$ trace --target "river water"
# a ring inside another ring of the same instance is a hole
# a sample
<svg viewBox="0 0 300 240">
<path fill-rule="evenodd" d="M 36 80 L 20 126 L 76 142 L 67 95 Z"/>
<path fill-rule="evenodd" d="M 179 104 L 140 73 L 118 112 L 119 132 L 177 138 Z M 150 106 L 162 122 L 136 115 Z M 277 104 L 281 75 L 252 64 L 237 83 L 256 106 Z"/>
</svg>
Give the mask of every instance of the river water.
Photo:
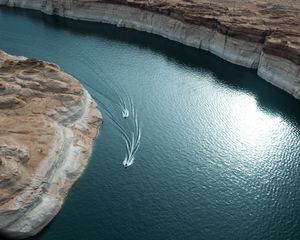
<svg viewBox="0 0 300 240">
<path fill-rule="evenodd" d="M 119 28 L 104 24 L 77 22 L 56 17 L 46 16 L 38 12 L 27 10 L 0 8 L 0 48 L 12 54 L 39 58 L 57 63 L 66 71 L 80 80 L 97 100 L 104 116 L 104 126 L 95 144 L 93 155 L 86 172 L 72 190 L 62 210 L 50 225 L 34 239 L 51 240 L 138 240 L 171 240 L 270 239 L 275 240 L 300 239 L 300 106 L 297 100 L 258 77 L 254 71 L 230 64 L 206 52 L 193 49 L 157 36 Z M 124 169 L 123 161 L 129 153 L 124 130 L 127 135 L 127 142 L 135 151 L 133 164 Z M 129 111 L 129 118 L 122 118 L 122 107 L 125 103 Z M 140 142 L 137 136 L 140 131 Z"/>
</svg>

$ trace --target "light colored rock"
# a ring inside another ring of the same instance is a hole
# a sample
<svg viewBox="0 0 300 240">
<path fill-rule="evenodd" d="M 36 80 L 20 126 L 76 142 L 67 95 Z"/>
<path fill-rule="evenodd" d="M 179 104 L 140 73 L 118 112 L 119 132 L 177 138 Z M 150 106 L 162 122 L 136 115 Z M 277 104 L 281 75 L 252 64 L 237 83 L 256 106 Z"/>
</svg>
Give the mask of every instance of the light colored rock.
<svg viewBox="0 0 300 240">
<path fill-rule="evenodd" d="M 271 83 L 293 94 L 296 98 L 300 98 L 295 92 L 298 87 L 299 77 L 289 70 L 299 68 L 300 62 L 300 3 L 296 0 L 288 0 L 284 2 L 277 0 L 253 0 L 242 2 L 235 0 L 192 0 L 186 1 L 178 0 L 65 0 L 0 0 L 0 4 L 25 8 L 40 10 L 48 14 L 54 14 L 68 18 L 114 24 L 119 27 L 124 27 L 156 34 L 192 47 L 204 49 L 232 63 L 251 68 L 257 68 L 260 76 Z M 278 61 L 283 62 L 286 69 L 281 71 L 277 70 L 277 65 L 270 61 L 274 60 L 273 55 Z M 266 71 L 266 63 L 268 66 Z"/>
<path fill-rule="evenodd" d="M 94 140 L 102 123 L 101 114 L 96 108 L 96 104 L 87 92 L 76 79 L 62 71 L 57 65 L 33 59 L 19 58 L 8 55 L 0 51 L 0 196 L 0 232 L 16 238 L 23 238 L 34 235 L 47 225 L 59 211 L 71 187 L 84 171 L 91 153 Z"/>
<path fill-rule="evenodd" d="M 295 98 L 300 99 L 300 65 L 295 64 L 289 60 L 285 59 L 272 55 L 267 54 L 262 52 L 258 69 L 258 75 L 269 82 L 278 87 L 293 95 Z"/>
<path fill-rule="evenodd" d="M 119 5 L 102 3 L 102 4 L 82 6 L 76 5 L 69 10 L 64 11 L 63 16 L 70 18 L 91 21 L 96 21 L 113 24 L 119 26 L 157 34 L 172 40 L 180 42 L 188 46 L 205 49 L 224 59 L 233 63 L 248 67 L 257 67 L 262 46 L 263 44 L 247 42 L 243 40 L 235 39 L 224 35 L 216 31 L 216 29 L 210 29 L 206 27 L 186 23 L 168 16 L 147 11 L 136 8 Z"/>
</svg>

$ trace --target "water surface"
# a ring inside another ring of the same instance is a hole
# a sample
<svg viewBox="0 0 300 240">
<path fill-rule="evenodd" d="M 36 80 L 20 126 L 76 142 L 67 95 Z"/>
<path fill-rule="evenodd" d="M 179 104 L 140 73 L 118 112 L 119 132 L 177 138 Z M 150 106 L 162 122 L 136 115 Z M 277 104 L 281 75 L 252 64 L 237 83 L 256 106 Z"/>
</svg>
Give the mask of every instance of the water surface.
<svg viewBox="0 0 300 240">
<path fill-rule="evenodd" d="M 186 47 L 154 35 L 114 27 L 109 25 L 72 21 L 27 10 L 0 8 L 0 48 L 12 54 L 38 58 L 54 62 L 81 81 L 84 86 L 93 89 L 92 94 L 102 108 L 104 123 L 101 136 L 97 139 L 91 161 L 84 175 L 72 190 L 62 210 L 51 224 L 34 239 L 49 240 L 97 239 L 110 240 L 173 240 L 268 239 L 277 240 L 300 239 L 300 150 L 299 146 L 300 124 L 300 112 L 299 101 L 257 77 L 255 71 L 232 65 L 206 52 Z M 125 169 L 122 163 L 126 154 L 126 146 L 122 135 L 104 108 L 103 103 L 108 107 L 114 120 L 119 122 L 126 131 L 133 131 L 129 119 L 124 120 L 117 104 L 122 90 L 131 98 L 141 125 L 141 145 L 136 154 L 134 164 Z"/>
</svg>

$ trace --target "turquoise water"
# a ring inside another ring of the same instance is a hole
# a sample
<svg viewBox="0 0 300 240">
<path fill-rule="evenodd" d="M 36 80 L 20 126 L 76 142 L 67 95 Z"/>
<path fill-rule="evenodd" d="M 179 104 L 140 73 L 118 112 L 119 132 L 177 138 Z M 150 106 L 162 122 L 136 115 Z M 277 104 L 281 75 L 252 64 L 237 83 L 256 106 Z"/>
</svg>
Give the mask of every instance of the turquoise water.
<svg viewBox="0 0 300 240">
<path fill-rule="evenodd" d="M 0 48 L 12 54 L 39 58 L 57 63 L 66 71 L 78 78 L 84 86 L 93 88 L 92 95 L 97 99 L 104 115 L 104 125 L 100 136 L 97 140 L 91 161 L 84 175 L 72 190 L 62 210 L 50 225 L 34 239 L 51 240 L 71 240 L 75 239 L 92 240 L 170 240 L 189 240 L 252 239 L 293 240 L 300 239 L 300 150 L 299 146 L 300 124 L 300 102 L 257 77 L 255 71 L 232 65 L 208 53 L 183 46 L 157 36 L 114 27 L 109 25 L 71 21 L 43 15 L 37 12 L 27 10 L 0 8 Z M 123 119 L 118 103 L 122 100 L 128 102 L 132 98 L 133 108 L 137 111 L 141 132 L 141 143 L 132 165 L 125 170 L 123 163 L 126 152 L 126 146 L 122 134 L 112 121 L 117 121 L 129 134 L 134 129 L 131 118 Z M 109 108 L 110 113 L 105 112 L 103 104 Z"/>
</svg>

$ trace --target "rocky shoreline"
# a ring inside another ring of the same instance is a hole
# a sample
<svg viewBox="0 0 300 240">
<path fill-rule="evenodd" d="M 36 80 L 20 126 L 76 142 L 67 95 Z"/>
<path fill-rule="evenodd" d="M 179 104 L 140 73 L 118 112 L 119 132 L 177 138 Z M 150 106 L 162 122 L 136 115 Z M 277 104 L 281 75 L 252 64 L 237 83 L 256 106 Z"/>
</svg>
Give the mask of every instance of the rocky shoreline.
<svg viewBox="0 0 300 240">
<path fill-rule="evenodd" d="M 263 1 L 253 0 L 241 3 L 236 0 L 210 0 L 191 0 L 187 1 L 179 0 L 63 0 L 57 1 L 53 0 L 0 0 L 0 4 L 15 7 L 19 7 L 40 10 L 48 14 L 55 14 L 60 16 L 74 19 L 107 23 L 156 34 L 189 46 L 206 50 L 232 63 L 247 67 L 256 69 L 259 76 L 276 86 L 286 91 L 299 99 L 300 95 L 300 4 L 295 0 L 287 0 L 284 4 L 278 0 L 271 1 L 267 0 Z"/>
<path fill-rule="evenodd" d="M 102 117 L 95 103 L 89 94 L 76 79 L 62 71 L 57 65 L 34 59 L 27 59 L 23 57 L 15 57 L 0 51 L 0 233 L 15 238 L 24 238 L 35 235 L 51 221 L 61 208 L 70 189 L 75 182 L 82 174 L 88 163 L 96 136 L 102 123 Z"/>
</svg>

